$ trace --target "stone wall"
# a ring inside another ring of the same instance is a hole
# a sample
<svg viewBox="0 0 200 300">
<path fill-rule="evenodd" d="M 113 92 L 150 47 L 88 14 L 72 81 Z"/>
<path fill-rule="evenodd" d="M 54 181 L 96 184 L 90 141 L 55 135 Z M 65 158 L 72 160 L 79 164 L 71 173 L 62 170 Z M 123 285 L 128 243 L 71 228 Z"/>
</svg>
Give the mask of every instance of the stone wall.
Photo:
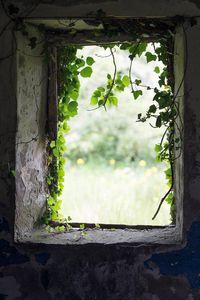
<svg viewBox="0 0 200 300">
<path fill-rule="evenodd" d="M 37 209 L 43 207 L 45 187 L 41 186 L 44 175 L 41 171 L 41 166 L 45 165 L 44 158 L 37 154 L 40 148 L 46 148 L 42 133 L 45 111 L 39 110 L 37 122 L 29 115 L 34 137 L 39 127 L 41 135 L 37 141 L 33 140 L 30 144 L 18 144 L 26 141 L 27 136 L 20 136 L 18 130 L 20 117 L 40 108 L 40 104 L 45 102 L 45 90 L 38 88 L 35 95 L 30 91 L 31 85 L 31 78 L 40 78 L 44 70 L 36 59 L 29 60 L 30 65 L 24 65 L 24 59 L 18 54 L 19 61 L 16 69 L 16 58 L 15 53 L 16 43 L 12 33 L 12 21 L 5 27 L 9 20 L 1 8 L 0 13 L 0 110 L 0 249 L 0 299 L 19 300 L 25 299 L 29 300 L 34 299 L 101 300 L 159 300 L 178 299 L 195 300 L 200 299 L 200 195 L 200 100 L 199 80 L 200 76 L 200 25 L 197 17 L 197 23 L 191 26 L 190 22 L 185 21 L 186 41 L 186 59 L 187 65 L 185 77 L 184 104 L 184 183 L 182 187 L 183 193 L 184 222 L 183 223 L 185 238 L 181 244 L 168 246 L 140 244 L 135 245 L 100 245 L 96 244 L 74 245 L 49 245 L 26 243 L 27 244 L 14 243 L 15 189 L 15 178 L 12 174 L 16 164 L 18 173 L 23 171 L 23 161 L 30 161 L 28 174 L 24 175 L 29 185 L 30 191 L 39 203 L 32 208 L 37 216 Z M 193 0 L 154 0 L 143 0 L 131 1 L 42 1 L 32 9 L 32 5 L 38 1 L 15 1 L 15 4 L 19 2 L 22 8 L 28 5 L 32 15 L 43 18 L 48 17 L 57 17 L 82 16 L 91 11 L 101 9 L 112 15 L 135 16 L 172 16 L 181 15 L 200 16 L 200 2 Z M 26 77 L 28 87 L 19 85 L 20 76 Z M 32 180 L 37 180 L 38 188 L 36 192 L 31 189 Z M 34 155 L 30 157 L 26 156 L 28 146 Z M 22 153 L 21 157 L 15 156 L 20 147 Z M 20 99 L 25 99 L 17 103 L 17 94 L 19 100 L 19 89 L 21 89 Z M 38 165 L 33 164 L 33 157 L 37 157 Z M 24 203 L 21 208 L 23 213 L 17 217 L 23 218 Z M 24 200 L 25 205 L 27 197 L 18 200 Z M 24 225 L 31 221 L 26 219 Z M 23 71 L 30 75 L 24 76 Z M 40 194 L 41 198 L 35 196 Z"/>
</svg>

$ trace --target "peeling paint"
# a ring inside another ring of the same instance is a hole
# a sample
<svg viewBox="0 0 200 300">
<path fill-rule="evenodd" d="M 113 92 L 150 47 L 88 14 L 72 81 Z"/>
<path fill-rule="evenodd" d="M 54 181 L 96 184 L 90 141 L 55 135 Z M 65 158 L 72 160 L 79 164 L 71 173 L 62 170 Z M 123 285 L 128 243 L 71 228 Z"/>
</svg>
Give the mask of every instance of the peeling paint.
<svg viewBox="0 0 200 300">
<path fill-rule="evenodd" d="M 194 222 L 191 227 L 188 233 L 187 238 L 187 244 L 183 249 L 164 253 L 153 254 L 151 258 L 144 262 L 145 267 L 153 271 L 159 267 L 160 275 L 167 275 L 176 276 L 181 275 L 187 278 L 190 283 L 192 287 L 200 288 L 200 222 Z"/>
</svg>

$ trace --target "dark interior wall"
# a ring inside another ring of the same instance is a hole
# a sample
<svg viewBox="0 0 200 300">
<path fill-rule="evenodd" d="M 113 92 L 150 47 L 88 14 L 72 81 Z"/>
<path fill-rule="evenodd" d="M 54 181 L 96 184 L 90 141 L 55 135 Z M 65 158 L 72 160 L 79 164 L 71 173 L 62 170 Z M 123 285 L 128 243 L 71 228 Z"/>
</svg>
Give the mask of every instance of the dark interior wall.
<svg viewBox="0 0 200 300">
<path fill-rule="evenodd" d="M 179 245 L 174 246 L 144 245 L 112 245 L 52 246 L 26 244 L 25 245 L 13 243 L 15 200 L 15 178 L 10 174 L 15 167 L 15 159 L 17 115 L 16 82 L 17 82 L 16 59 L 14 54 L 15 44 L 10 26 L 5 26 L 9 20 L 1 8 L 0 13 L 0 152 L 0 299 L 30 299 L 105 300 L 157 300 L 180 299 L 193 300 L 200 299 L 200 166 L 200 105 L 199 98 L 200 58 L 199 54 L 200 44 L 200 25 L 196 24 L 192 28 L 189 22 L 185 23 L 187 42 L 187 68 L 185 77 L 184 104 L 184 119 L 185 123 L 184 134 L 185 143 L 184 152 L 184 227 L 187 235 L 185 241 Z M 70 1 L 39 1 L 44 3 L 35 7 L 32 15 L 42 17 L 69 16 L 74 15 L 79 16 L 100 8 L 111 14 L 129 16 L 149 16 L 200 15 L 200 9 L 197 1 L 170 0 L 154 1 L 147 0 L 133 1 L 123 0 L 125 1 L 77 1 L 78 6 Z M 24 1 L 23 5 L 32 7 L 33 1 Z"/>
</svg>

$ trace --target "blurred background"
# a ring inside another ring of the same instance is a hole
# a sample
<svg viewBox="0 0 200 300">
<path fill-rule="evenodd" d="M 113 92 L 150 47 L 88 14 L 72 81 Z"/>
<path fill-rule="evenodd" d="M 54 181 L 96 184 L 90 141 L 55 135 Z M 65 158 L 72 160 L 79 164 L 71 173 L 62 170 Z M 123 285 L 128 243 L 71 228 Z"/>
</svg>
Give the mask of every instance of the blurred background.
<svg viewBox="0 0 200 300">
<path fill-rule="evenodd" d="M 66 158 L 66 166 L 65 185 L 62 197 L 62 204 L 61 213 L 66 217 L 71 216 L 72 222 L 87 223 L 93 223 L 137 225 L 165 225 L 170 224 L 170 205 L 164 203 L 156 219 L 152 222 L 152 218 L 157 208 L 160 200 L 168 189 L 164 173 L 167 166 L 166 163 L 160 163 L 155 161 L 154 145 L 161 140 L 163 129 L 153 128 L 148 123 L 136 122 L 138 113 L 145 113 L 151 104 L 154 95 L 153 91 L 142 87 L 143 95 L 135 101 L 131 93 L 131 88 L 127 88 L 125 92 L 117 94 L 119 101 L 118 106 L 109 108 L 106 112 L 103 107 L 96 110 L 90 111 L 94 106 L 90 106 L 90 99 L 94 90 L 101 85 L 105 86 L 108 72 L 113 76 L 114 69 L 109 49 L 105 50 L 101 47 L 95 46 L 88 46 L 78 51 L 77 57 L 93 57 L 95 61 L 91 78 L 80 78 L 81 84 L 78 115 L 69 121 L 70 131 L 66 136 L 67 150 L 65 154 Z M 132 79 L 141 79 L 144 86 L 157 87 L 158 75 L 153 71 L 157 66 L 162 70 L 162 64 L 158 62 L 146 63 L 146 58 L 142 56 L 133 60 Z M 118 72 L 128 75 L 130 61 L 127 52 L 116 47 L 114 51 Z M 151 46 L 147 46 L 151 52 Z"/>
</svg>

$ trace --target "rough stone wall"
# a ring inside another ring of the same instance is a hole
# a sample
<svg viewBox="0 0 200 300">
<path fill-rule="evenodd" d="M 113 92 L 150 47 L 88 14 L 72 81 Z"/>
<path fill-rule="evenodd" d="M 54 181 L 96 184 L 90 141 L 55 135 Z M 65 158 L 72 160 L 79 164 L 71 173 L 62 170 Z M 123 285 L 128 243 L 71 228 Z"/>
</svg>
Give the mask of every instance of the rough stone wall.
<svg viewBox="0 0 200 300">
<path fill-rule="evenodd" d="M 28 47 L 27 38 L 18 33 L 16 37 L 18 47 L 16 59 L 17 71 L 17 88 L 16 92 L 17 98 L 17 123 L 16 146 L 16 198 L 15 229 L 16 239 L 20 240 L 22 235 L 29 235 L 34 225 L 41 216 L 44 211 L 46 200 L 46 195 L 47 157 L 46 150 L 47 140 L 45 131 L 47 116 L 46 110 L 47 104 L 47 92 L 48 68 L 43 55 L 41 55 L 42 49 L 42 42 L 33 50 Z M 38 41 L 42 41 L 44 38 L 36 29 L 28 28 L 30 36 L 38 37 Z"/>
<path fill-rule="evenodd" d="M 11 174 L 15 167 L 16 131 L 17 126 L 16 79 L 16 61 L 13 55 L 15 45 L 10 27 L 5 28 L 0 35 L 0 52 L 0 190 L 0 299 L 19 300 L 51 299 L 83 300 L 120 300 L 124 299 L 129 300 L 196 300 L 200 299 L 200 217 L 199 213 L 200 201 L 200 172 L 199 168 L 200 122 L 200 93 L 199 89 L 200 67 L 200 25 L 191 26 L 188 22 L 186 26 L 187 42 L 187 67 L 185 81 L 185 100 L 184 117 L 185 123 L 184 136 L 185 140 L 184 157 L 184 228 L 187 233 L 185 242 L 177 247 L 138 245 L 134 247 L 128 245 L 120 246 L 87 245 L 77 246 L 66 246 L 23 245 L 13 243 L 15 200 L 15 179 Z M 149 16 L 200 15 L 198 1 L 173 0 L 151 1 L 125 1 L 101 3 L 96 0 L 94 5 L 89 4 L 66 7 L 56 7 L 56 1 L 49 1 L 47 7 L 43 4 L 32 13 L 40 17 L 60 15 L 64 16 L 84 14 L 89 11 L 101 8 L 113 14 L 122 15 Z M 4 28 L 8 21 L 2 9 L 0 9 L 0 28 Z M 24 1 L 26 5 L 32 3 L 35 1 Z"/>
</svg>

